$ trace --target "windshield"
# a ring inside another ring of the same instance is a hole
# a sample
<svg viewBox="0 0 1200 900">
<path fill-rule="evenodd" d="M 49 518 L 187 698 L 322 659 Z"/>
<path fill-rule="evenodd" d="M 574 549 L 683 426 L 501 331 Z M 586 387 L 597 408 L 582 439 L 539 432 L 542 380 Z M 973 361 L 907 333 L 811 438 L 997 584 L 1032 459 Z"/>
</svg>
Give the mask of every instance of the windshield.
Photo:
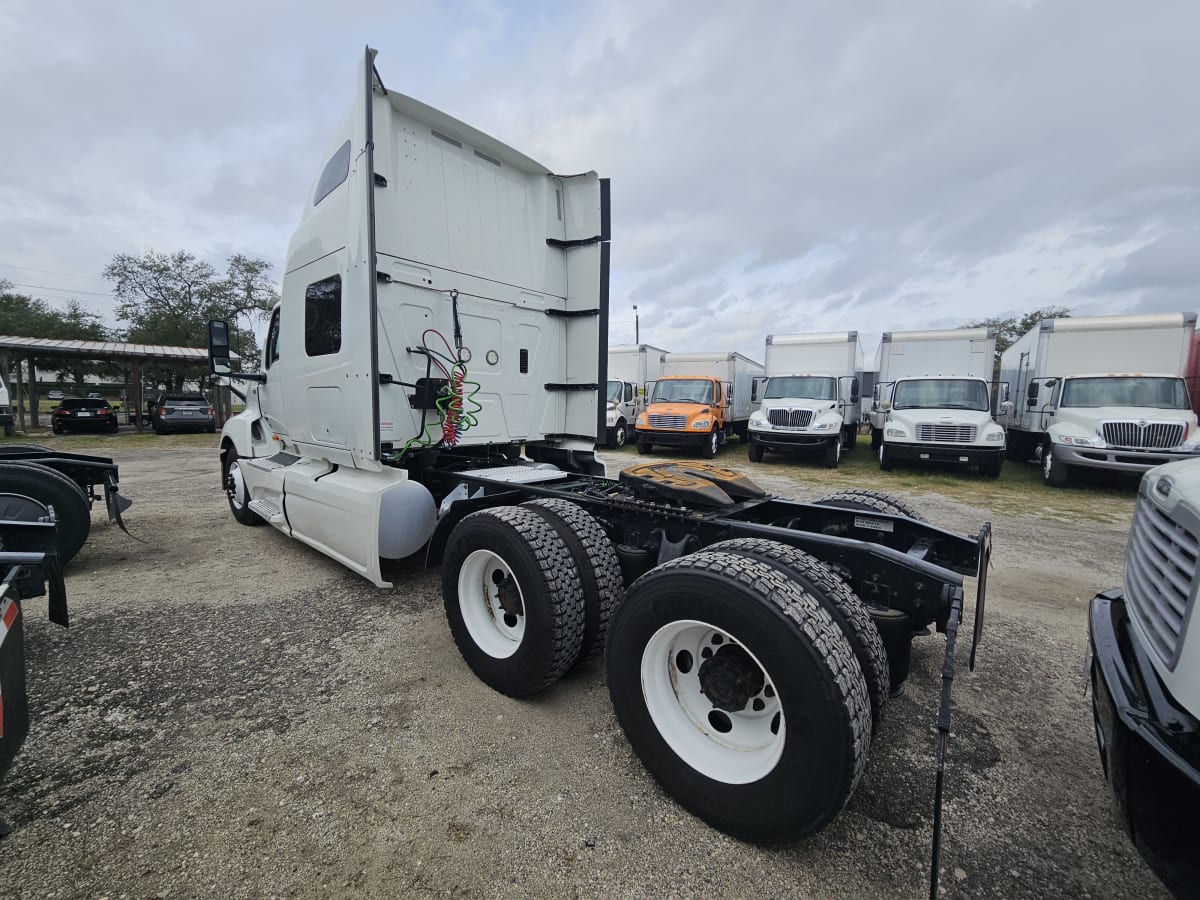
<svg viewBox="0 0 1200 900">
<path fill-rule="evenodd" d="M 621 402 L 622 388 L 622 382 L 611 380 L 607 382 L 607 402 L 612 403 L 617 403 Z"/>
<path fill-rule="evenodd" d="M 902 381 L 896 384 L 893 409 L 962 409 L 980 411 L 990 410 L 987 383 L 973 379 L 919 379 Z"/>
<path fill-rule="evenodd" d="M 713 382 L 703 379 L 664 379 L 657 382 L 654 389 L 651 402 L 690 402 L 704 404 L 713 403 Z"/>
<path fill-rule="evenodd" d="M 1061 407 L 1101 407 L 1105 406 L 1168 409 L 1188 409 L 1189 405 L 1183 380 L 1178 378 L 1130 377 L 1105 377 L 1068 379 L 1064 386 Z"/>
<path fill-rule="evenodd" d="M 820 400 L 837 400 L 837 379 L 826 376 L 784 376 L 769 378 L 763 399 L 798 398 Z"/>
</svg>

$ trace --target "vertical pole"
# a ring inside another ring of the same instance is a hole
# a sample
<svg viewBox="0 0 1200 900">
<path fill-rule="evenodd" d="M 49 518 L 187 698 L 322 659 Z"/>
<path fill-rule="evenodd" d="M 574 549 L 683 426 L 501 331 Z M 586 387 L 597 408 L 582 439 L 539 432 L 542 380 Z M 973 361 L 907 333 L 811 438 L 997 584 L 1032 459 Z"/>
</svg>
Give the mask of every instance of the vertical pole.
<svg viewBox="0 0 1200 900">
<path fill-rule="evenodd" d="M 40 428 L 39 415 L 40 394 L 38 389 L 36 363 L 35 359 L 32 355 L 27 358 L 27 363 L 29 378 L 29 394 L 30 428 L 35 429 Z"/>
<path fill-rule="evenodd" d="M 635 346 L 640 344 L 640 330 L 637 304 L 633 305 L 633 310 L 635 314 Z"/>
<path fill-rule="evenodd" d="M 18 413 L 18 419 L 19 429 L 22 433 L 26 431 L 24 388 L 24 380 L 21 361 L 18 357 L 16 364 L 16 390 Z"/>
<path fill-rule="evenodd" d="M 144 430 L 143 421 L 143 413 L 144 405 L 142 393 L 142 383 L 143 379 L 142 370 L 143 363 L 139 360 L 133 364 L 133 390 L 132 395 L 134 403 L 133 412 L 134 410 L 136 434 L 142 434 Z"/>
</svg>

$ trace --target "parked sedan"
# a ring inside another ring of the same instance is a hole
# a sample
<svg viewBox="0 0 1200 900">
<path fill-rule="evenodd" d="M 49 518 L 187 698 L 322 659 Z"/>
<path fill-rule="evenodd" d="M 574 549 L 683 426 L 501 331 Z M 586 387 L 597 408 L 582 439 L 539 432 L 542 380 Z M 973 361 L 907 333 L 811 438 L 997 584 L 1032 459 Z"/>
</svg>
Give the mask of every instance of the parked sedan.
<svg viewBox="0 0 1200 900">
<path fill-rule="evenodd" d="M 62 434 L 69 431 L 106 431 L 112 433 L 117 432 L 119 426 L 115 412 L 105 399 L 79 399 L 71 398 L 64 400 L 53 412 L 51 417 L 52 431 L 56 434 Z"/>
<path fill-rule="evenodd" d="M 203 430 L 211 433 L 215 433 L 215 418 L 213 409 L 206 397 L 200 393 L 169 393 L 160 395 L 155 401 L 151 414 L 151 424 L 156 434 L 163 434 L 174 431 L 184 431 Z"/>
</svg>

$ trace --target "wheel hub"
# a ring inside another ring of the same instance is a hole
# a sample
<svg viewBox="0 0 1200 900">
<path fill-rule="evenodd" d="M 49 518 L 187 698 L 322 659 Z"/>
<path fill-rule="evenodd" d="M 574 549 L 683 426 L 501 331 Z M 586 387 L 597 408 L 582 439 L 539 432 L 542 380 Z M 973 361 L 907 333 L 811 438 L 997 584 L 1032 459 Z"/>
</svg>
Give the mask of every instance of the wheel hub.
<svg viewBox="0 0 1200 900">
<path fill-rule="evenodd" d="M 748 653 L 739 645 L 727 644 L 719 649 L 702 664 L 698 674 L 701 691 L 716 708 L 729 712 L 737 712 L 745 709 L 751 698 L 763 691 L 765 683 L 763 672 Z"/>
<path fill-rule="evenodd" d="M 519 589 L 513 577 L 496 571 L 493 575 L 493 580 L 496 586 L 496 595 L 497 601 L 505 614 L 506 619 L 511 616 L 519 616 L 524 614 L 522 599 Z"/>
</svg>

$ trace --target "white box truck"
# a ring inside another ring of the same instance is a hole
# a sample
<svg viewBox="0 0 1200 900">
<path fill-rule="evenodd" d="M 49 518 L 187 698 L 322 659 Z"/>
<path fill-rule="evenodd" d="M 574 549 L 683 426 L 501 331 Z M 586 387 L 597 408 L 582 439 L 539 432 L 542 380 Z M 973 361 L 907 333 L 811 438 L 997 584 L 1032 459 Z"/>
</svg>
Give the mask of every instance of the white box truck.
<svg viewBox="0 0 1200 900">
<path fill-rule="evenodd" d="M 1077 468 L 1138 473 L 1171 461 L 1191 457 L 1200 452 L 1200 437 L 1185 382 L 1197 314 L 1177 313 L 1045 319 L 1009 347 L 1002 356 L 1000 379 L 1010 384 L 1015 402 L 1006 419 L 1010 459 L 1035 459 L 1041 466 L 1044 483 L 1053 486 L 1065 486 Z"/>
<path fill-rule="evenodd" d="M 987 477 L 999 477 L 1004 459 L 1004 430 L 992 419 L 992 383 L 997 333 L 993 329 L 979 328 L 883 333 L 877 357 L 878 376 L 872 413 L 872 447 L 878 452 L 881 469 L 890 470 L 898 462 L 941 463 L 978 466 Z"/>
<path fill-rule="evenodd" d="M 1092 709 L 1099 754 L 1117 818 L 1146 861 L 1176 897 L 1193 897 L 1200 885 L 1200 689 L 1200 627 L 1190 628 L 1190 619 L 1197 617 L 1200 564 L 1200 460 L 1173 462 L 1146 472 L 1140 484 L 1126 551 L 1123 585 L 1093 597 L 1089 609 Z"/>
<path fill-rule="evenodd" d="M 754 380 L 764 374 L 764 366 L 738 353 L 709 352 L 685 354 L 665 354 L 646 409 L 636 420 L 636 439 L 639 453 L 650 454 L 654 445 L 699 448 L 703 456 L 711 459 L 732 435 L 745 436 L 754 404 Z"/>
<path fill-rule="evenodd" d="M 976 578 L 976 636 L 981 625 L 992 531 L 960 536 L 912 517 L 884 495 L 835 495 L 809 504 L 770 496 L 737 471 L 697 462 L 643 462 L 609 478 L 593 456 L 608 338 L 609 186 L 593 172 L 562 176 L 461 121 L 383 86 L 368 49 L 359 72 L 356 100 L 333 133 L 289 248 L 280 300 L 271 313 L 259 372 L 234 372 L 228 322 L 209 323 L 210 371 L 240 386 L 246 409 L 225 422 L 220 439 L 221 482 L 233 517 L 244 526 L 267 523 L 386 588 L 383 561 L 415 556 L 440 570 L 448 630 L 471 671 L 507 696 L 526 697 L 544 689 L 578 664 L 603 655 L 609 697 L 631 747 L 669 794 L 713 826 L 748 840 L 792 840 L 820 829 L 842 810 L 860 776 L 889 697 L 909 675 L 914 630 L 935 624 L 948 635 L 941 665 L 951 671 L 967 576 Z M 674 361 L 669 400 L 689 413 L 734 428 L 749 418 L 751 381 L 763 368 L 736 354 Z M 939 742 L 948 735 L 948 689 L 939 712 Z M 712 395 L 685 393 L 681 385 L 700 381 Z"/>
<path fill-rule="evenodd" d="M 667 351 L 645 344 L 609 347 L 607 357 L 607 373 L 605 423 L 602 442 L 610 447 L 621 447 L 626 444 L 636 418 L 645 409 L 647 392 L 658 378 L 662 359 Z"/>
<path fill-rule="evenodd" d="M 852 449 L 856 441 L 861 411 L 859 374 L 863 368 L 864 358 L 857 331 L 784 335 L 767 335 L 765 349 L 765 381 L 758 389 L 759 408 L 750 417 L 748 455 L 751 462 L 761 462 L 765 451 L 805 451 L 821 453 L 825 467 L 837 467 L 844 450 Z"/>
</svg>

